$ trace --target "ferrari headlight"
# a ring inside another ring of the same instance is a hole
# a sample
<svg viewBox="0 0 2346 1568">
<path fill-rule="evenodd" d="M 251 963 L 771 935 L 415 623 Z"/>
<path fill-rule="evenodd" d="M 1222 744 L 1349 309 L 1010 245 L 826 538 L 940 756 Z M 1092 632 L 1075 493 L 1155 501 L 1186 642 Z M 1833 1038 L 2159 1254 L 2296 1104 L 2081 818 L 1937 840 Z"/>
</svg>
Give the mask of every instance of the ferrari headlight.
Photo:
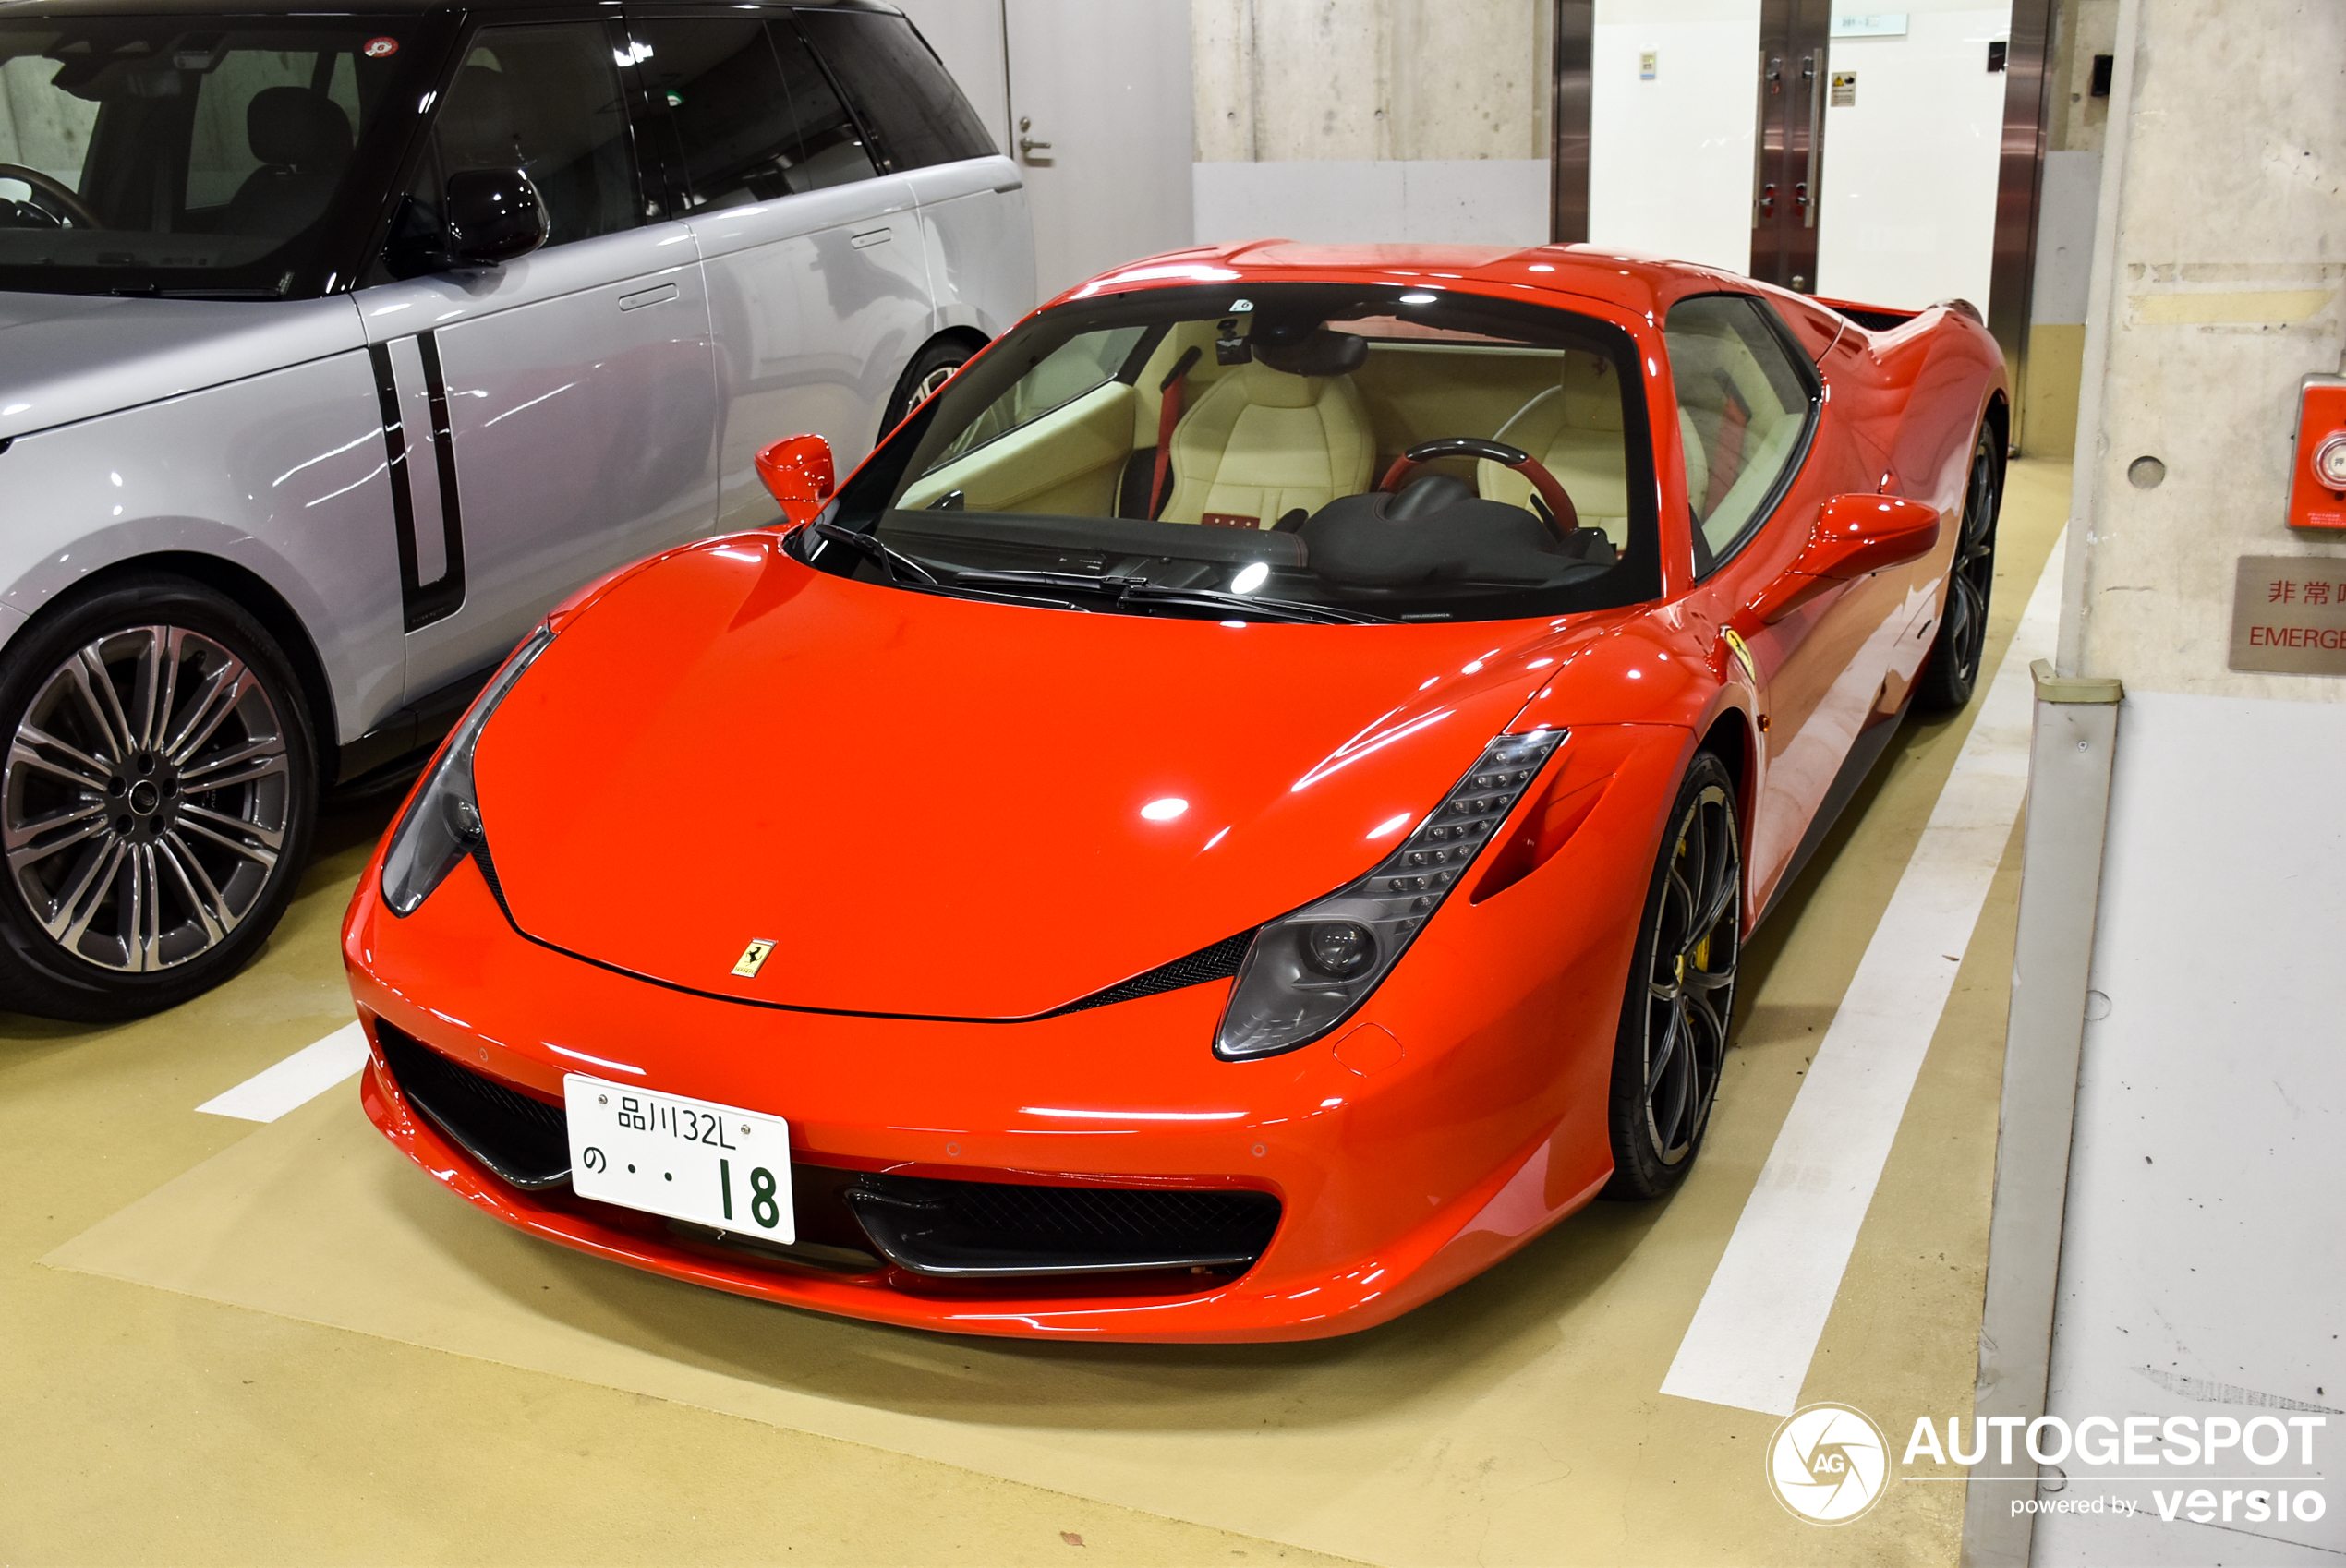
<svg viewBox="0 0 2346 1568">
<path fill-rule="evenodd" d="M 396 916 L 410 915 L 465 858 L 481 849 L 486 838 L 474 785 L 474 752 L 485 724 L 522 674 L 552 641 L 552 632 L 542 625 L 514 653 L 459 723 L 426 782 L 393 831 L 381 879 L 381 894 Z"/>
<path fill-rule="evenodd" d="M 1385 861 L 1362 879 L 1260 929 L 1248 951 L 1215 1036 L 1215 1054 L 1225 1059 L 1246 1059 L 1287 1051 L 1320 1037 L 1351 1013 L 1373 991 L 1504 821 L 1566 734 L 1551 730 L 1493 739 L 1477 764 Z"/>
</svg>

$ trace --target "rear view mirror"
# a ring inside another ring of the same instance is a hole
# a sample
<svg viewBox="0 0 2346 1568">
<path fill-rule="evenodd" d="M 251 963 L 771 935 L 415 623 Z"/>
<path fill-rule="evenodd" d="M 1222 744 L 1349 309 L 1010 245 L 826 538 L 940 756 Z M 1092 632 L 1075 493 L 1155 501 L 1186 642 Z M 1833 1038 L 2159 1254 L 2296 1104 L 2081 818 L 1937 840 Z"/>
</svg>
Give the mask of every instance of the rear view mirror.
<svg viewBox="0 0 2346 1568">
<path fill-rule="evenodd" d="M 540 194 L 526 172 L 517 168 L 463 171 L 450 175 L 445 183 L 444 202 L 447 253 L 451 265 L 484 269 L 519 259 L 546 244 L 550 225 Z"/>
<path fill-rule="evenodd" d="M 1920 559 L 1937 545 L 1941 525 L 1940 512 L 1925 503 L 1887 496 L 1855 494 L 1835 497 L 1824 502 L 1808 543 L 1786 573 L 1767 586 L 1738 617 L 1763 624 L 1775 621 L 1825 591 L 1857 577 Z"/>
<path fill-rule="evenodd" d="M 759 477 L 782 508 L 786 519 L 794 525 L 811 522 L 835 490 L 835 470 L 833 455 L 828 440 L 819 435 L 802 434 L 773 442 L 756 452 L 756 465 Z"/>
</svg>

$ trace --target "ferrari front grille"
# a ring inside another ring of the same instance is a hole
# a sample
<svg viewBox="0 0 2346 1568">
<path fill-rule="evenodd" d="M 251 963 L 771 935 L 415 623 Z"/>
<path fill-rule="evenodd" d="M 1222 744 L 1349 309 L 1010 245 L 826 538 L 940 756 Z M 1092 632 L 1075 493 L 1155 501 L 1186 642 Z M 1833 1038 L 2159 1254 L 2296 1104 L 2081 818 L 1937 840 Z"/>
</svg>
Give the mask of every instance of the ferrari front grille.
<svg viewBox="0 0 2346 1568">
<path fill-rule="evenodd" d="M 571 1172 L 565 1114 L 561 1107 L 543 1102 L 453 1061 L 381 1019 L 376 1019 L 376 1037 L 386 1065 L 407 1102 L 494 1175 L 515 1187 L 537 1191 L 566 1182 Z"/>
<path fill-rule="evenodd" d="M 845 1195 L 874 1244 L 899 1266 L 924 1276 L 966 1278 L 1116 1273 L 1167 1270 L 1243 1271 L 1260 1258 L 1279 1222 L 1280 1203 L 1270 1194 L 1240 1189 L 1035 1185 L 865 1174 Z"/>
</svg>

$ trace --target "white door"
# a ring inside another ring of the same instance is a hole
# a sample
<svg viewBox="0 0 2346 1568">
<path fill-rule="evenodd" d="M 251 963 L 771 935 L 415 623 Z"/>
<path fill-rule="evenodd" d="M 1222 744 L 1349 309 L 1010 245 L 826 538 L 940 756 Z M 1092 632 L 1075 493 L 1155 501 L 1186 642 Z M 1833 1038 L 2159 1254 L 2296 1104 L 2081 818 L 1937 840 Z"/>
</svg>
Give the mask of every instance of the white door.
<svg viewBox="0 0 2346 1568">
<path fill-rule="evenodd" d="M 1191 24 L 1189 0 L 1004 0 L 1010 88 L 1011 152 L 1026 182 L 1034 226 L 1036 283 L 1043 298 L 1138 257 L 1193 243 Z"/>
<path fill-rule="evenodd" d="M 1830 44 L 1817 259 L 1819 292 L 1839 298 L 1912 308 L 1957 296 L 1986 308 L 1989 299 L 2006 84 L 2001 54 L 2011 31 L 2010 2 L 1984 6 L 1957 0 L 1902 0 L 1902 12 L 1836 15 Z"/>
</svg>

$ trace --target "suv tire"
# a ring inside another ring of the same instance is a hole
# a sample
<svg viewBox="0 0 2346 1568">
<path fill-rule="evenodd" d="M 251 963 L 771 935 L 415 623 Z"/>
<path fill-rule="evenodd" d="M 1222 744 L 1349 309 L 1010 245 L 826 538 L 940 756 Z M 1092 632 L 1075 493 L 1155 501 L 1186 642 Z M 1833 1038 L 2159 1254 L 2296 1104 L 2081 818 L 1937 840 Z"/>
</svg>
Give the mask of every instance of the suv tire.
<svg viewBox="0 0 2346 1568">
<path fill-rule="evenodd" d="M 6 887 L 0 887 L 0 1007 L 87 1023 L 138 1018 L 176 1005 L 217 985 L 254 956 L 284 912 L 306 860 L 316 811 L 316 751 L 303 694 L 283 653 L 251 614 L 213 590 L 179 576 L 142 573 L 39 618 L 0 655 L 0 721 L 11 742 L 0 766 L 0 849 L 6 851 Z"/>
</svg>

